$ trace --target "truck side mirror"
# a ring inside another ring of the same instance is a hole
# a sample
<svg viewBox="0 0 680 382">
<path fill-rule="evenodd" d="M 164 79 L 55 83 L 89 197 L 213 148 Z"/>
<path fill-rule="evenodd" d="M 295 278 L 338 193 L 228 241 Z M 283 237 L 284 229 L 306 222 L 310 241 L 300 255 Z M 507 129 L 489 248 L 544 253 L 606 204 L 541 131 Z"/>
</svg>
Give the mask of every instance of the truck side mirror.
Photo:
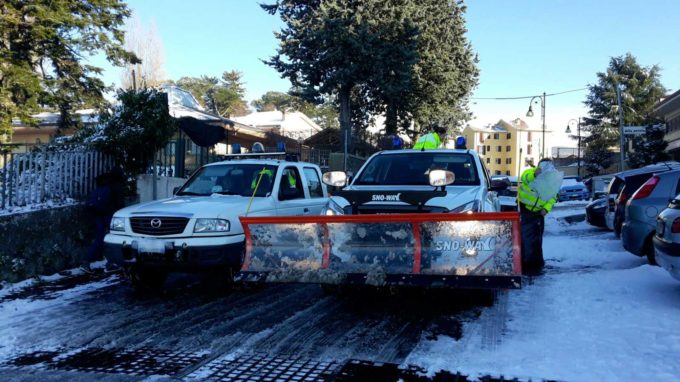
<svg viewBox="0 0 680 382">
<path fill-rule="evenodd" d="M 489 191 L 497 191 L 495 192 L 507 190 L 508 186 L 507 182 L 500 180 L 491 180 L 491 185 L 490 183 Z"/>
<path fill-rule="evenodd" d="M 334 171 L 328 172 L 323 174 L 322 179 L 323 183 L 330 186 L 337 187 L 343 187 L 347 185 L 348 181 L 348 177 L 346 173 L 342 171 Z"/>
</svg>

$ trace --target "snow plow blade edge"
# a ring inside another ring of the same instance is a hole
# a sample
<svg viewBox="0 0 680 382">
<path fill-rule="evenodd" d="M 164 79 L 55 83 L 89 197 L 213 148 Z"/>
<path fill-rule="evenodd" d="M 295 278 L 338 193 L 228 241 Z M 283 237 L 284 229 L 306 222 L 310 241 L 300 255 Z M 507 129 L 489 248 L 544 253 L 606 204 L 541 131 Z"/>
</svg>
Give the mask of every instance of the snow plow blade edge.
<svg viewBox="0 0 680 382">
<path fill-rule="evenodd" d="M 519 215 L 514 212 L 496 213 L 448 214 L 411 214 L 269 217 L 240 217 L 246 239 L 246 252 L 242 268 L 236 279 L 245 282 L 293 282 L 331 284 L 365 284 L 379 286 L 387 285 L 487 289 L 516 289 L 521 287 L 521 268 Z"/>
</svg>

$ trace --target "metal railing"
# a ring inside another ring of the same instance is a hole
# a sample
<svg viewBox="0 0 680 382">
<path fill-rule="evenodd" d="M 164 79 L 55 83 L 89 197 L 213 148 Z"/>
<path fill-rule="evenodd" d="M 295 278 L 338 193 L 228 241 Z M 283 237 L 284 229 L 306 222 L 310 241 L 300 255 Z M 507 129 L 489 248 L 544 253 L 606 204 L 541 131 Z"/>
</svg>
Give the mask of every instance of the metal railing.
<svg viewBox="0 0 680 382">
<path fill-rule="evenodd" d="M 52 152 L 44 150 L 25 153 L 14 153 L 5 151 L 0 154 L 0 210 L 35 205 L 50 201 L 55 202 L 63 202 L 69 199 L 84 199 L 90 191 L 94 189 L 97 176 L 110 170 L 113 164 L 111 158 L 95 151 L 78 151 Z"/>
</svg>

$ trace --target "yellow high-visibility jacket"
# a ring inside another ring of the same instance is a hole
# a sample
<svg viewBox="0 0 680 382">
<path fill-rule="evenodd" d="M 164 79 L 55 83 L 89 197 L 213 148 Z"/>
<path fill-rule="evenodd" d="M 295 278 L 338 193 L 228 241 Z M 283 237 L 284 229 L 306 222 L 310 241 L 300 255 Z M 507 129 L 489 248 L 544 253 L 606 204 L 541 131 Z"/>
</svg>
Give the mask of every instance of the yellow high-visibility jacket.
<svg viewBox="0 0 680 382">
<path fill-rule="evenodd" d="M 523 172 L 520 179 L 520 183 L 517 195 L 518 202 L 522 204 L 529 210 L 535 212 L 546 210 L 546 212 L 550 212 L 556 200 L 555 196 L 548 200 L 543 200 L 539 197 L 537 192 L 531 188 L 531 183 L 535 180 L 536 176 L 535 174 L 536 168 L 529 168 Z"/>
<path fill-rule="evenodd" d="M 414 146 L 413 149 L 437 149 L 441 145 L 441 141 L 437 133 L 429 133 L 419 137 Z"/>
</svg>

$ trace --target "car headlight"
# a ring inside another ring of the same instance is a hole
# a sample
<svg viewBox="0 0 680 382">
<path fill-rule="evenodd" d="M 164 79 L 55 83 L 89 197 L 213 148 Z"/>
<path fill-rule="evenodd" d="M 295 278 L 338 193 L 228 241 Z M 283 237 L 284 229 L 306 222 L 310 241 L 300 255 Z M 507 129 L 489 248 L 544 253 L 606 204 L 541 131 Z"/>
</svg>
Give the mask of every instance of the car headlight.
<svg viewBox="0 0 680 382">
<path fill-rule="evenodd" d="M 479 201 L 475 200 L 462 205 L 455 208 L 449 211 L 451 213 L 468 213 L 470 214 L 475 212 L 479 212 L 479 205 L 480 205 Z"/>
<path fill-rule="evenodd" d="M 119 217 L 114 217 L 111 219 L 110 226 L 110 231 L 124 231 L 125 229 L 125 218 Z"/>
<path fill-rule="evenodd" d="M 335 202 L 331 199 L 326 206 L 322 209 L 321 214 L 327 216 L 344 215 L 344 212 L 342 208 Z"/>
<path fill-rule="evenodd" d="M 220 232 L 226 232 L 230 230 L 230 224 L 228 220 L 220 219 L 197 219 L 196 223 L 194 227 L 194 233 Z"/>
</svg>

